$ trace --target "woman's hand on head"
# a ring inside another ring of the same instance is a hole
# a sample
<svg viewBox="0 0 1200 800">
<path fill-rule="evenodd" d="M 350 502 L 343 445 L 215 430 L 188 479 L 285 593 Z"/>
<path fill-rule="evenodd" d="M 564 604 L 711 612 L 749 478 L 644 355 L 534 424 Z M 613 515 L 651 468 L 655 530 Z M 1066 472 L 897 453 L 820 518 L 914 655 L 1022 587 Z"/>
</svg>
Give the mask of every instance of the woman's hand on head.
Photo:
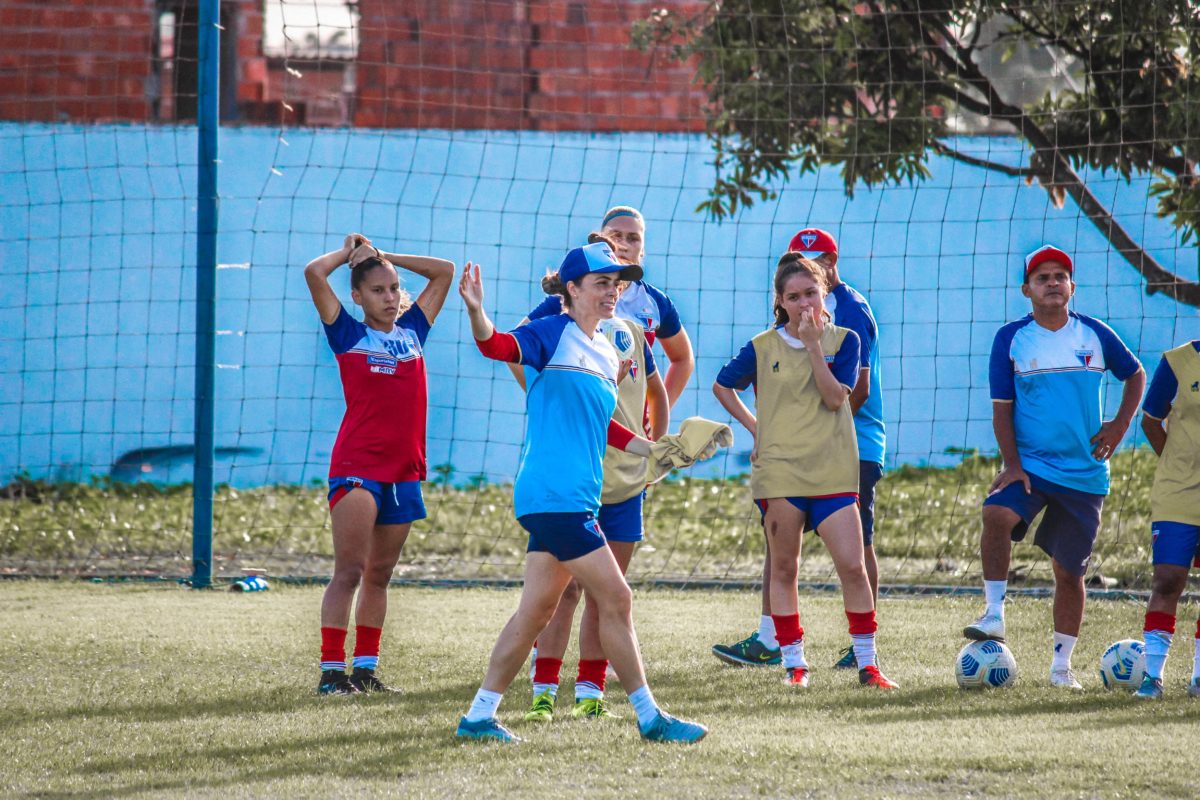
<svg viewBox="0 0 1200 800">
<path fill-rule="evenodd" d="M 479 266 L 468 261 L 465 266 L 459 284 L 459 293 L 463 300 L 468 312 L 475 312 L 482 309 L 484 294 Z"/>
<path fill-rule="evenodd" d="M 354 251 L 364 245 L 370 247 L 371 243 L 369 239 L 363 235 L 358 233 L 350 233 L 344 238 L 343 251 L 346 255 L 347 261 L 349 262 Z"/>
</svg>

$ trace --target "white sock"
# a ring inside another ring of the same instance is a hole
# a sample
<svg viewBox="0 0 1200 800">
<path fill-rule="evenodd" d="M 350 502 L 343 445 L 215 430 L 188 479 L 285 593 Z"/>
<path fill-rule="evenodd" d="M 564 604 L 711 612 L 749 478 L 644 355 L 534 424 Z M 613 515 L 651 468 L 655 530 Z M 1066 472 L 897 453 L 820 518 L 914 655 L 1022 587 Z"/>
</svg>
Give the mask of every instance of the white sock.
<svg viewBox="0 0 1200 800">
<path fill-rule="evenodd" d="M 1195 653 L 1192 680 L 1200 679 L 1200 637 L 1195 639 Z"/>
<path fill-rule="evenodd" d="M 1077 641 L 1077 637 L 1060 633 L 1056 631 L 1053 635 L 1054 639 L 1053 658 L 1051 667 L 1052 671 L 1071 668 L 1071 656 L 1075 645 Z"/>
<path fill-rule="evenodd" d="M 493 718 L 502 698 L 502 693 L 493 692 L 480 688 L 477 693 L 466 716 L 467 722 L 475 722 Z"/>
<path fill-rule="evenodd" d="M 584 681 L 575 683 L 574 693 L 576 702 L 586 699 L 603 699 L 604 693 L 595 684 L 588 681 Z"/>
<path fill-rule="evenodd" d="M 760 625 L 758 631 L 758 639 L 763 645 L 769 649 L 778 649 L 779 645 L 776 638 L 775 628 L 773 618 L 769 615 L 761 615 L 760 620 Z"/>
<path fill-rule="evenodd" d="M 532 693 L 534 697 L 546 692 L 549 692 L 552 699 L 556 698 L 559 684 L 541 683 L 534 683 L 532 687 Z"/>
<path fill-rule="evenodd" d="M 790 645 L 786 645 L 782 647 L 782 660 L 784 668 L 801 668 L 806 669 L 810 668 L 805 659 L 803 640 Z"/>
<path fill-rule="evenodd" d="M 639 727 L 644 727 L 654 720 L 660 711 L 647 684 L 643 686 L 629 695 L 629 701 L 633 707 L 638 720 Z"/>
<path fill-rule="evenodd" d="M 1146 674 L 1155 679 L 1162 679 L 1164 668 L 1173 635 L 1162 630 L 1144 631 L 1145 645 L 1145 660 Z"/>
<path fill-rule="evenodd" d="M 875 633 L 867 634 L 852 635 L 852 644 L 858 668 L 860 669 L 870 666 L 875 666 L 877 657 L 875 642 Z"/>
<path fill-rule="evenodd" d="M 1004 617 L 1003 605 L 1007 588 L 1007 580 L 1002 580 L 994 581 L 984 580 L 984 592 L 986 605 L 985 614 L 992 616 L 998 616 L 1002 618 Z"/>
</svg>

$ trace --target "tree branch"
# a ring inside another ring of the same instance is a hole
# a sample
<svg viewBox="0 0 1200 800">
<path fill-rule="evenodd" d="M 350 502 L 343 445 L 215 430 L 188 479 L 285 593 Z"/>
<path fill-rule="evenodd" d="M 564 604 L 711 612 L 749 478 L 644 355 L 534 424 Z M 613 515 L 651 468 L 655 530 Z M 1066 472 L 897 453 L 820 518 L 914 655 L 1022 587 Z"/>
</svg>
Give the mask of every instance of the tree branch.
<svg viewBox="0 0 1200 800">
<path fill-rule="evenodd" d="M 1023 178 L 1038 177 L 1038 172 L 1031 167 L 1015 167 L 974 157 L 961 152 L 939 141 L 934 141 L 932 145 L 935 152 L 966 164 L 998 172 L 1013 177 Z"/>
<path fill-rule="evenodd" d="M 1005 103 L 989 80 L 969 58 L 969 54 L 940 23 L 935 23 L 954 48 L 970 83 L 986 95 L 992 110 L 991 117 L 1011 120 L 1022 135 L 1049 166 L 1049 170 L 1037 170 L 1036 176 L 1047 190 L 1057 186 L 1068 193 L 1083 212 L 1112 245 L 1146 280 L 1146 292 L 1151 295 L 1160 291 L 1177 301 L 1200 308 L 1200 284 L 1185 280 L 1166 269 L 1141 247 L 1133 239 L 1084 183 L 1055 144 L 1023 110 Z"/>
<path fill-rule="evenodd" d="M 1125 229 L 1119 224 L 1062 157 L 1055 153 L 1057 168 L 1066 171 L 1066 180 L 1056 179 L 1055 183 L 1065 189 L 1097 228 L 1135 269 L 1146 279 L 1146 293 L 1152 295 L 1161 291 L 1176 301 L 1200 308 L 1200 283 L 1188 281 L 1169 271 L 1135 242 Z"/>
</svg>

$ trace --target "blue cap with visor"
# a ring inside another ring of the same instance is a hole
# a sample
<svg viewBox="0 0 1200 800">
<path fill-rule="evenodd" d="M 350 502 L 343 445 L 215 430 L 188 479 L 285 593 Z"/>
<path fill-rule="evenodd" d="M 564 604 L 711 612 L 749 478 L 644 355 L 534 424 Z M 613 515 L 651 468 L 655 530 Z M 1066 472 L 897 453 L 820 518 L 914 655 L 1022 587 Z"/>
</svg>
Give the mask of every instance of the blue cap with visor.
<svg viewBox="0 0 1200 800">
<path fill-rule="evenodd" d="M 619 262 L 608 244 L 603 241 L 575 248 L 569 251 L 564 258 L 558 270 L 559 279 L 564 283 L 577 282 L 586 275 L 592 273 L 618 273 L 618 279 L 626 281 L 636 281 L 641 279 L 643 275 L 642 267 L 635 265 L 625 265 Z"/>
</svg>

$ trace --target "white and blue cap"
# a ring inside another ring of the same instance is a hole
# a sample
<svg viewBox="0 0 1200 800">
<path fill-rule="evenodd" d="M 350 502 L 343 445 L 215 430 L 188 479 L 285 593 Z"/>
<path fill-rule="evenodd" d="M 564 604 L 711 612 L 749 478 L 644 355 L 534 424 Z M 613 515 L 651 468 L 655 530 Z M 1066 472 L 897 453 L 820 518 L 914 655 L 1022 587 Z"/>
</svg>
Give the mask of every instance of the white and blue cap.
<svg viewBox="0 0 1200 800">
<path fill-rule="evenodd" d="M 558 270 L 558 275 L 562 283 L 577 282 L 589 273 L 619 273 L 618 278 L 625 281 L 636 281 L 641 279 L 643 275 L 642 267 L 635 265 L 626 265 L 619 262 L 609 245 L 603 241 L 571 249 L 564 258 Z"/>
</svg>

